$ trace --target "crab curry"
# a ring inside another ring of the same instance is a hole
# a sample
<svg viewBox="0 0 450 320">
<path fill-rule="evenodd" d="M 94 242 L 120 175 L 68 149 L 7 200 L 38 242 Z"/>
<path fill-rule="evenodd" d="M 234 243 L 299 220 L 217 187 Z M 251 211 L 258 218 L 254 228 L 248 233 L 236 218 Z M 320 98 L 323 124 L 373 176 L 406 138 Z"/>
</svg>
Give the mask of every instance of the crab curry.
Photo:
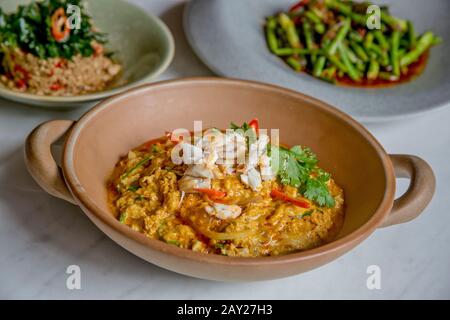
<svg viewBox="0 0 450 320">
<path fill-rule="evenodd" d="M 268 134 L 259 129 L 259 124 L 256 119 L 241 126 L 233 125 L 227 130 L 209 129 L 200 136 L 176 137 L 172 134 L 146 143 L 132 150 L 118 162 L 108 184 L 109 198 L 113 212 L 120 222 L 152 239 L 157 239 L 178 247 L 204 253 L 243 257 L 274 256 L 310 249 L 332 240 L 340 229 L 344 218 L 344 193 L 327 172 L 317 166 L 317 158 L 309 148 L 295 146 L 290 148 L 271 144 Z"/>
</svg>

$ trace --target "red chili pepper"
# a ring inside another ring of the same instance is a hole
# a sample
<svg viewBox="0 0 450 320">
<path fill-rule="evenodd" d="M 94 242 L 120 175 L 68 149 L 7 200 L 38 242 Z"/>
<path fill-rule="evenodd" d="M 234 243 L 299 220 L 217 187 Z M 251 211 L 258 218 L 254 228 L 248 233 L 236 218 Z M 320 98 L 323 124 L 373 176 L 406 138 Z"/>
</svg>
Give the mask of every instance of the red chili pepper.
<svg viewBox="0 0 450 320">
<path fill-rule="evenodd" d="M 296 4 L 290 8 L 289 12 L 294 12 L 303 7 L 309 3 L 309 0 L 302 0 L 300 1 Z"/>
<path fill-rule="evenodd" d="M 254 119 L 249 122 L 249 126 L 255 131 L 258 136 L 259 134 L 259 123 L 258 119 Z"/>
<path fill-rule="evenodd" d="M 58 91 L 62 89 L 63 87 L 62 85 L 58 83 L 55 83 L 51 85 L 50 88 L 53 91 Z"/>
<path fill-rule="evenodd" d="M 365 28 L 358 28 L 357 31 L 362 37 L 366 37 L 365 36 L 367 32 Z"/>
<path fill-rule="evenodd" d="M 224 198 L 227 194 L 226 192 L 210 189 L 193 189 L 196 191 L 200 193 L 202 193 L 206 195 L 212 200 L 219 200 Z"/>
<path fill-rule="evenodd" d="M 65 61 L 61 59 L 61 60 L 58 61 L 55 65 L 56 68 L 61 68 L 65 67 Z"/>
<path fill-rule="evenodd" d="M 18 73 L 22 74 L 22 77 L 25 79 L 23 80 L 28 80 L 30 79 L 30 75 L 28 71 L 20 65 L 16 64 L 14 67 L 14 71 Z"/>
<path fill-rule="evenodd" d="M 69 38 L 70 34 L 70 27 L 68 23 L 68 19 L 65 12 L 64 8 L 61 7 L 54 12 L 51 18 L 51 29 L 52 35 L 57 42 L 63 42 L 67 40 Z"/>
<path fill-rule="evenodd" d="M 91 45 L 91 46 L 94 50 L 95 57 L 96 56 L 98 56 L 103 54 L 104 52 L 104 47 L 100 44 L 96 42 L 93 42 Z"/>
<path fill-rule="evenodd" d="M 310 203 L 305 199 L 297 199 L 290 197 L 284 193 L 278 190 L 275 190 L 275 189 L 271 191 L 271 197 L 282 201 L 291 203 L 295 205 L 296 206 L 303 208 L 308 208 L 310 207 Z"/>
<path fill-rule="evenodd" d="M 293 17 L 293 21 L 295 25 L 300 25 L 302 22 L 302 16 L 300 15 L 296 15 L 298 16 Z"/>
<path fill-rule="evenodd" d="M 17 88 L 19 89 L 23 89 L 27 87 L 27 84 L 25 80 L 21 79 L 17 80 L 15 83 Z"/>
</svg>

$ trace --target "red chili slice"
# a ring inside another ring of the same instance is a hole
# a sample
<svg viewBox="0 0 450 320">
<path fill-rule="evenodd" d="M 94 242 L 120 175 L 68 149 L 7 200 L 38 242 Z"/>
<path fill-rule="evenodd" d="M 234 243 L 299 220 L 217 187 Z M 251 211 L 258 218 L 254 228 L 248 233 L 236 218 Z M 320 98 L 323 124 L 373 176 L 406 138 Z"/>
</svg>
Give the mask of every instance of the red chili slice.
<svg viewBox="0 0 450 320">
<path fill-rule="evenodd" d="M 50 88 L 53 91 L 58 91 L 62 89 L 63 87 L 62 85 L 58 83 L 55 83 L 51 85 Z"/>
<path fill-rule="evenodd" d="M 289 12 L 294 12 L 303 7 L 309 3 L 309 0 L 302 0 L 300 1 L 296 4 L 290 8 Z"/>
<path fill-rule="evenodd" d="M 293 198 L 278 190 L 275 190 L 275 189 L 271 191 L 271 197 L 282 201 L 291 203 L 299 207 L 304 208 L 308 208 L 310 207 L 310 203 L 305 199 L 304 198 L 300 199 L 296 198 Z"/>
<path fill-rule="evenodd" d="M 64 68 L 66 64 L 65 60 L 62 59 L 60 60 L 56 63 L 55 62 L 55 67 L 58 68 Z"/>
<path fill-rule="evenodd" d="M 70 35 L 70 28 L 68 24 L 68 21 L 64 8 L 61 7 L 55 11 L 51 18 L 51 29 L 52 35 L 57 42 L 63 42 L 67 40 Z"/>
<path fill-rule="evenodd" d="M 259 131 L 260 127 L 259 128 L 259 123 L 258 119 L 254 118 L 256 119 L 254 119 L 249 122 L 249 126 L 255 131 L 257 135 L 259 135 Z"/>
<path fill-rule="evenodd" d="M 26 81 L 30 79 L 30 75 L 28 71 L 20 65 L 16 64 L 14 67 L 14 71 L 21 74 L 23 79 Z"/>
<path fill-rule="evenodd" d="M 17 80 L 15 83 L 17 88 L 20 89 L 25 89 L 27 86 L 27 84 L 25 80 L 21 79 Z"/>
</svg>

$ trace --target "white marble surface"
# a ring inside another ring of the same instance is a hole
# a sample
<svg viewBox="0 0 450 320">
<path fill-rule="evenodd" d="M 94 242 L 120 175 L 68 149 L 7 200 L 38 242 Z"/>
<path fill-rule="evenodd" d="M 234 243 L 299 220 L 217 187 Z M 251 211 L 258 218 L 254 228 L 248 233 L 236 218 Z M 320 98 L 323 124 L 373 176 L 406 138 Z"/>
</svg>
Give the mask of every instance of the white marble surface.
<svg viewBox="0 0 450 320">
<path fill-rule="evenodd" d="M 87 109 L 68 112 L 52 112 L 24 106 L 0 99 L 0 298 L 11 299 L 15 298 L 108 299 L 162 299 L 166 298 L 189 299 L 195 298 L 236 299 L 246 298 L 259 299 L 284 298 L 288 299 L 343 298 L 379 299 L 384 298 L 450 298 L 450 211 L 450 108 L 417 118 L 400 122 L 368 127 L 390 153 L 408 153 L 418 155 L 428 160 L 435 170 L 438 183 L 436 197 L 421 217 L 409 223 L 377 231 L 359 247 L 332 263 L 308 273 L 282 280 L 254 283 L 217 283 L 189 278 L 160 269 L 130 254 L 101 233 L 78 208 L 49 196 L 36 185 L 26 171 L 22 155 L 24 138 L 37 124 L 50 119 L 76 119 Z M 211 74 L 194 55 L 187 45 L 181 26 L 182 0 L 134 0 L 143 8 L 162 17 L 172 30 L 176 38 L 177 52 L 171 68 L 163 75 L 163 79 Z M 382 272 L 382 289 L 369 291 L 366 286 L 366 267 L 374 264 L 379 265 Z M 78 264 L 81 268 L 81 290 L 67 290 L 66 285 L 66 267 Z M 404 190 L 407 183 L 401 181 L 399 191 Z"/>
</svg>

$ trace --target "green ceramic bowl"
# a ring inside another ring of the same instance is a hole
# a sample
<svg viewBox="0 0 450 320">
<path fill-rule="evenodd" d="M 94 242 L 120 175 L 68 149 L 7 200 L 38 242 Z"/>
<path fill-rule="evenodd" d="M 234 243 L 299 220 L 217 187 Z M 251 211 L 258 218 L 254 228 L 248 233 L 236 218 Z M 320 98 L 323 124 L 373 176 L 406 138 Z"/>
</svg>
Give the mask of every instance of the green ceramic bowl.
<svg viewBox="0 0 450 320">
<path fill-rule="evenodd" d="M 110 89 L 96 93 L 69 97 L 62 97 L 40 96 L 31 94 L 14 92 L 0 84 L 0 97 L 31 105 L 53 108 L 64 108 L 81 106 L 90 101 L 96 101 L 119 93 L 136 86 L 147 82 L 161 74 L 170 64 L 173 58 L 175 49 L 173 37 L 169 29 L 159 18 L 147 13 L 140 8 L 123 0 L 86 0 L 85 3 L 88 13 L 92 16 L 95 26 L 108 34 L 109 42 L 106 49 L 117 52 L 116 57 L 122 64 L 124 68 L 122 78 L 118 80 L 116 85 L 112 85 Z M 15 11 L 18 5 L 29 3 L 31 0 L 1 0 L 0 6 L 5 12 Z"/>
</svg>

